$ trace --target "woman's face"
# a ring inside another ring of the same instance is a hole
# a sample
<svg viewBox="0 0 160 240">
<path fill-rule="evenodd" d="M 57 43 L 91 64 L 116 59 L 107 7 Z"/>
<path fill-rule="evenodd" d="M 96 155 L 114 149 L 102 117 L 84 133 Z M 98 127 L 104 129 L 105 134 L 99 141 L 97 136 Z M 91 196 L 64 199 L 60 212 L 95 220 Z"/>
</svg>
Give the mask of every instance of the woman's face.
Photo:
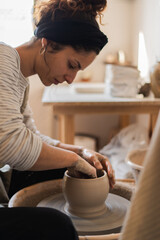
<svg viewBox="0 0 160 240">
<path fill-rule="evenodd" d="M 48 45 L 46 52 L 40 55 L 39 56 L 36 66 L 36 72 L 39 76 L 42 82 L 45 86 L 51 86 L 49 85 L 54 84 L 56 85 L 65 81 L 69 84 L 72 83 L 76 75 L 79 70 L 83 70 L 89 65 L 90 65 L 95 58 L 97 53 L 93 52 L 87 52 L 83 51 L 79 52 L 75 51 L 73 48 L 68 46 L 61 50 L 57 52 L 53 52 L 52 48 Z"/>
</svg>

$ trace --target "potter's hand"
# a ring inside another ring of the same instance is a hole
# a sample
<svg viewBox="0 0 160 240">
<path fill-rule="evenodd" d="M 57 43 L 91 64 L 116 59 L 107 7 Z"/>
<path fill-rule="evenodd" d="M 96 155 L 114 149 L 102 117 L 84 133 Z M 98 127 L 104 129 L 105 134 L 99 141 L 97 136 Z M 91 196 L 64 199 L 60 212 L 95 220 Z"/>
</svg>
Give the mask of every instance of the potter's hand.
<svg viewBox="0 0 160 240">
<path fill-rule="evenodd" d="M 109 183 L 110 181 L 110 186 L 113 187 L 115 183 L 114 171 L 113 170 L 111 164 L 106 156 L 103 155 L 97 152 L 91 150 L 85 149 L 87 148 L 82 148 L 80 154 L 78 154 L 93 166 L 97 169 L 103 169 L 108 173 Z"/>
<path fill-rule="evenodd" d="M 70 176 L 77 177 L 87 176 L 91 178 L 95 178 L 97 177 L 96 168 L 94 167 L 85 160 L 79 156 L 77 155 L 78 156 L 77 160 L 72 166 L 68 168 L 69 174 Z"/>
<path fill-rule="evenodd" d="M 80 156 L 81 158 L 79 159 L 80 161 L 77 165 L 78 168 L 80 162 L 81 163 L 82 163 L 82 159 L 84 161 L 86 160 L 89 164 L 93 166 L 92 170 L 93 172 L 97 170 L 95 169 L 104 169 L 108 174 L 110 185 L 112 188 L 115 182 L 114 176 L 114 172 L 110 163 L 107 157 L 104 156 L 99 153 L 95 152 L 96 151 L 89 150 L 81 146 L 78 146 L 69 144 L 59 143 L 57 146 L 61 148 L 69 150 L 74 152 Z M 75 166 L 74 168 L 71 168 L 73 174 L 71 175 L 77 175 L 78 173 L 76 170 Z M 83 170 L 79 172 L 81 172 L 85 173 L 87 175 L 95 175 L 93 174 L 95 173 L 91 174 L 87 172 L 89 171 L 85 172 Z M 83 161 L 84 166 L 88 167 L 86 168 L 87 170 L 89 166 L 88 165 L 86 166 Z M 80 164 L 80 165 L 82 168 L 81 164 Z M 76 174 L 73 173 L 75 173 L 76 171 Z"/>
</svg>

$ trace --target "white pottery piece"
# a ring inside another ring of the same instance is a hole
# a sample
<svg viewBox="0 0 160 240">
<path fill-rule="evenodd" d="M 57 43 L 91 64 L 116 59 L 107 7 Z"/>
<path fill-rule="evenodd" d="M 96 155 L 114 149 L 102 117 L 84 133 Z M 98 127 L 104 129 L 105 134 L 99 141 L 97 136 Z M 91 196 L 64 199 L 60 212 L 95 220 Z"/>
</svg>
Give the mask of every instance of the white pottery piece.
<svg viewBox="0 0 160 240">
<path fill-rule="evenodd" d="M 131 166 L 134 178 L 136 182 L 137 183 L 139 176 L 140 173 L 143 168 L 143 164 L 144 160 L 147 150 L 148 149 L 136 149 L 138 150 L 133 150 L 129 152 L 126 158 L 126 160 L 127 164 Z"/>
</svg>

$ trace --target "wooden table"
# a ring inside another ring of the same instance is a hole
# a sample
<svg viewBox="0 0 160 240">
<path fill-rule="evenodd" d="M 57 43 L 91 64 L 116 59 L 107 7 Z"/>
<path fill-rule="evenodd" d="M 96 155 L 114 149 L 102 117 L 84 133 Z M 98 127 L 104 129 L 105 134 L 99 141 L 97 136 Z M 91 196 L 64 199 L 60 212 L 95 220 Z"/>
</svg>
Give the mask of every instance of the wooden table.
<svg viewBox="0 0 160 240">
<path fill-rule="evenodd" d="M 58 116 L 59 122 L 59 140 L 63 142 L 73 144 L 74 142 L 75 129 L 74 128 L 74 118 L 76 114 L 117 114 L 121 116 L 120 121 L 120 126 L 123 127 L 127 126 L 129 123 L 129 116 L 133 114 L 150 114 L 150 131 L 153 131 L 160 107 L 160 99 L 150 98 L 121 98 L 113 97 L 108 95 L 104 92 L 98 93 L 104 88 L 104 84 L 97 84 L 95 89 L 97 89 L 97 93 L 84 93 L 83 88 L 84 84 L 81 85 L 77 83 L 70 85 L 66 84 L 62 84 L 58 86 L 53 86 L 45 88 L 42 100 L 43 103 L 53 104 L 53 113 Z M 87 92 L 88 85 L 85 85 Z M 91 87 L 92 91 L 94 89 Z M 96 83 L 91 86 L 95 85 Z"/>
</svg>

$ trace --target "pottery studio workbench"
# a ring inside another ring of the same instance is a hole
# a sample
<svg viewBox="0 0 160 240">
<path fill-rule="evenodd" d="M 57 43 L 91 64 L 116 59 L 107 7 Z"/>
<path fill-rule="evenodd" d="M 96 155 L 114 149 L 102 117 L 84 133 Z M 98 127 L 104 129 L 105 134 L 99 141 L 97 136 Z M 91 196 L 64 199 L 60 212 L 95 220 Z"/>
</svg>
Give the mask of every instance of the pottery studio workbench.
<svg viewBox="0 0 160 240">
<path fill-rule="evenodd" d="M 103 91 L 104 87 L 105 87 L 103 83 L 95 85 L 96 83 L 92 85 L 90 90 L 87 85 L 75 83 L 70 85 L 66 84 L 63 84 L 55 86 L 46 87 L 43 94 L 42 102 L 48 104 L 52 104 L 53 108 L 53 114 L 58 117 L 58 123 L 59 127 L 58 132 L 58 139 L 64 143 L 73 144 L 74 140 L 75 131 L 74 122 L 75 115 L 80 114 L 115 114 L 120 116 L 120 129 L 128 125 L 130 120 L 130 116 L 134 114 L 150 114 L 150 120 L 149 129 L 151 133 L 153 131 L 160 107 L 160 99 L 153 98 L 119 98 L 110 96 Z"/>
</svg>

